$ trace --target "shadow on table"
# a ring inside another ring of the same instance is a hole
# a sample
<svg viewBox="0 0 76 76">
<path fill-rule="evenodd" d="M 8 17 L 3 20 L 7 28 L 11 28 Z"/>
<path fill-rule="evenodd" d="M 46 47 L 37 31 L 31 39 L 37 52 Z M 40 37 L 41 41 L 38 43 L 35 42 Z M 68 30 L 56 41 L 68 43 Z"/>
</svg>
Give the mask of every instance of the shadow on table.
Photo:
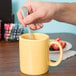
<svg viewBox="0 0 76 76">
<path fill-rule="evenodd" d="M 60 76 L 58 74 L 53 72 L 54 73 L 48 72 L 46 74 L 38 75 L 30 75 L 24 74 L 21 72 L 20 71 L 20 76 Z"/>
</svg>

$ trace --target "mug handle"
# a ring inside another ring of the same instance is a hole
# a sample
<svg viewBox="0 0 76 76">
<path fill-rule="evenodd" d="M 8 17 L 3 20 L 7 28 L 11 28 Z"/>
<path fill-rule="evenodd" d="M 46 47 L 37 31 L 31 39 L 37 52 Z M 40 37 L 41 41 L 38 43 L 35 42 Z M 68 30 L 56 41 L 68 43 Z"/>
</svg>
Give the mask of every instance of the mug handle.
<svg viewBox="0 0 76 76">
<path fill-rule="evenodd" d="M 60 50 L 60 54 L 59 59 L 55 62 L 54 62 L 50 60 L 49 61 L 49 66 L 56 66 L 60 64 L 62 60 L 63 54 L 63 50 L 59 42 L 57 41 L 53 41 L 55 40 L 51 41 L 50 45 L 55 44 L 57 44 L 58 45 Z"/>
</svg>

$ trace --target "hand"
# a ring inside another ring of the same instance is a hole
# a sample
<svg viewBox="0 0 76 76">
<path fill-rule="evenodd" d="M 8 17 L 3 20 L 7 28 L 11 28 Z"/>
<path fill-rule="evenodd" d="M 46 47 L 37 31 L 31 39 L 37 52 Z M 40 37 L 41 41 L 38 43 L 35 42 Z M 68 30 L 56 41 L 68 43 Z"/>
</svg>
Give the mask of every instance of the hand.
<svg viewBox="0 0 76 76">
<path fill-rule="evenodd" d="M 29 1 L 23 5 L 28 8 L 29 15 L 23 19 L 20 9 L 17 13 L 18 19 L 21 24 L 25 26 L 29 24 L 30 24 L 30 28 L 33 30 L 36 30 L 41 28 L 44 26 L 40 23 L 43 23 L 51 21 L 54 17 L 54 16 L 58 9 L 59 9 L 57 4 L 56 3 L 46 2 L 35 1 L 31 1 L 31 4 Z M 39 24 L 40 25 L 35 25 L 35 24 Z"/>
</svg>

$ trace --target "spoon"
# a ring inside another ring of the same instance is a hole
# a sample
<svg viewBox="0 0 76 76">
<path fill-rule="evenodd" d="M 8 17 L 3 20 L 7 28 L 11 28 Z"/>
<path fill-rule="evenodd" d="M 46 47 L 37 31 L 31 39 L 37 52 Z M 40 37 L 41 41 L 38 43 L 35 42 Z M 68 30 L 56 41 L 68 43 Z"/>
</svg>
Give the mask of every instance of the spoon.
<svg viewBox="0 0 76 76">
<path fill-rule="evenodd" d="M 23 7 L 22 6 L 21 11 L 23 18 L 27 16 L 28 16 L 28 8 L 27 7 Z M 32 38 L 32 33 L 31 32 L 30 25 L 27 25 L 27 27 L 29 34 L 31 40 Z"/>
</svg>

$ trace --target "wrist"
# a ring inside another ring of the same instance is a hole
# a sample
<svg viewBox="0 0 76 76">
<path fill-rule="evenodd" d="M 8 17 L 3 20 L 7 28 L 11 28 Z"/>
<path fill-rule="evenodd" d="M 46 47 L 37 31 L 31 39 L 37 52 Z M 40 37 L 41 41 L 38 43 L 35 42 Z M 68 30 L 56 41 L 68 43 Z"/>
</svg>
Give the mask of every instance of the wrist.
<svg viewBox="0 0 76 76">
<path fill-rule="evenodd" d="M 60 19 L 58 18 L 62 16 L 61 15 L 65 12 L 66 8 L 65 10 L 65 4 L 63 3 L 56 3 L 56 9 L 57 9 L 55 13 L 54 18 L 55 20 Z"/>
<path fill-rule="evenodd" d="M 56 3 L 57 8 L 57 12 L 63 10 L 64 10 L 65 6 L 65 4 L 63 3 Z"/>
</svg>

